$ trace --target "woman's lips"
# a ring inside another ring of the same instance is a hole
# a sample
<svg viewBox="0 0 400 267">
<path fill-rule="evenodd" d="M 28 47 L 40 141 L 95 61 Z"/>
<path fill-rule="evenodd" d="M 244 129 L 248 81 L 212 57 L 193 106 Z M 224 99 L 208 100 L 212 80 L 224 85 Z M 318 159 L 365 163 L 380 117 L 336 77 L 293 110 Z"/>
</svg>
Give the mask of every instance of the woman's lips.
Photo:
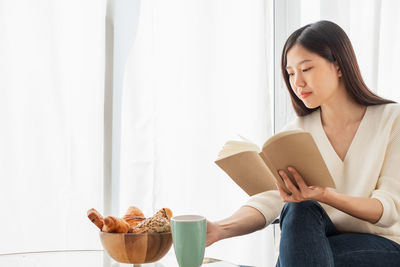
<svg viewBox="0 0 400 267">
<path fill-rule="evenodd" d="M 304 99 L 308 97 L 311 93 L 312 92 L 307 92 L 309 93 L 301 93 L 300 95 L 302 99 Z"/>
</svg>

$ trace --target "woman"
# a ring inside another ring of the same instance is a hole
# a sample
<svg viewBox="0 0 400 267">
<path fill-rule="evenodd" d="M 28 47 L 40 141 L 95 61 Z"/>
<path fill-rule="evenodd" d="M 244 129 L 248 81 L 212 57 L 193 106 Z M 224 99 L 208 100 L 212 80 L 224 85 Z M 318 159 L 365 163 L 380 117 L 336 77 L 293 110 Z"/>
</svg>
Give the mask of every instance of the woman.
<svg viewBox="0 0 400 267">
<path fill-rule="evenodd" d="M 363 82 L 353 49 L 349 39 L 343 30 L 337 24 L 327 21 L 321 21 L 301 27 L 289 37 L 283 49 L 281 65 L 284 79 L 292 100 L 293 106 L 298 116 L 296 120 L 288 125 L 285 129 L 301 128 L 311 133 L 335 181 L 336 189 L 306 185 L 300 173 L 290 167 L 286 170 L 280 170 L 280 175 L 291 192 L 289 195 L 277 185 L 278 190 L 264 192 L 250 198 L 248 202 L 230 217 L 218 222 L 208 222 L 207 246 L 221 239 L 251 233 L 268 225 L 280 214 L 281 239 L 278 266 L 400 266 L 400 105 L 380 97 L 371 92 Z M 288 177 L 288 173 L 292 174 L 299 186 L 295 187 Z"/>
</svg>

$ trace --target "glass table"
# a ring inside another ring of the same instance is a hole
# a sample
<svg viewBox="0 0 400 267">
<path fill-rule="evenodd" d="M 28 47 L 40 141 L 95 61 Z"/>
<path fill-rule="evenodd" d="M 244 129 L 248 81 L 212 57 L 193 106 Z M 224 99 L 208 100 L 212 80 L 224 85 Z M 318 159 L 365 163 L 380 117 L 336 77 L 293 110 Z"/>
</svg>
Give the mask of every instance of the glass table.
<svg viewBox="0 0 400 267">
<path fill-rule="evenodd" d="M 107 253 L 102 250 L 76 250 L 54 251 L 29 252 L 23 253 L 0 254 L 0 266 L 9 267 L 90 267 L 125 267 L 129 266 L 134 267 L 177 267 L 178 265 L 172 248 L 160 261 L 148 264 L 125 264 L 119 263 L 110 258 Z M 212 267 L 229 267 L 240 266 L 223 261 L 208 258 L 204 258 L 203 266 Z"/>
</svg>

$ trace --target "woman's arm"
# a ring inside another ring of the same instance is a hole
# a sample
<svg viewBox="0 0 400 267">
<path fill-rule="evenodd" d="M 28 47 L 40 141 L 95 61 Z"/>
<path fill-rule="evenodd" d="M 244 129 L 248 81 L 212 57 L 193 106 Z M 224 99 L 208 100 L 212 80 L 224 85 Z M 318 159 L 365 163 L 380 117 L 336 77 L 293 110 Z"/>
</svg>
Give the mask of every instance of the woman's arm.
<svg viewBox="0 0 400 267">
<path fill-rule="evenodd" d="M 279 172 L 287 187 L 293 194 L 288 194 L 277 184 L 278 189 L 284 202 L 298 202 L 306 200 L 315 200 L 324 203 L 344 212 L 359 219 L 374 223 L 378 222 L 382 215 L 383 211 L 383 205 L 379 200 L 374 198 L 354 197 L 345 195 L 332 191 L 328 188 L 316 186 L 307 186 L 299 173 L 293 168 L 287 168 L 294 178 L 298 186 L 297 187 L 293 184 L 284 171 Z"/>
<path fill-rule="evenodd" d="M 207 231 L 206 246 L 210 245 L 217 241 L 228 238 L 236 236 L 248 234 L 261 229 L 265 226 L 266 222 L 265 217 L 256 209 L 252 207 L 248 206 L 243 206 L 238 210 L 231 216 L 227 218 L 220 221 L 214 222 L 207 222 Z"/>
<path fill-rule="evenodd" d="M 383 212 L 383 208 L 382 204 L 379 200 L 374 198 L 354 197 L 341 194 L 327 189 L 325 196 L 319 201 L 323 203 L 327 204 L 352 216 L 369 222 L 374 224 L 374 223 L 378 222 L 381 217 Z"/>
</svg>

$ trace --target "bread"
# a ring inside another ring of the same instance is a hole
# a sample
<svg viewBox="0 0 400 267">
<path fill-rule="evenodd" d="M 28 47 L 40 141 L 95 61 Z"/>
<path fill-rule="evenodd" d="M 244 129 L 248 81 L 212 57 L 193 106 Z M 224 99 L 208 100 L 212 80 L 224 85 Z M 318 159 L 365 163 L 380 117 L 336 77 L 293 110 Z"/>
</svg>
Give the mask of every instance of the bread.
<svg viewBox="0 0 400 267">
<path fill-rule="evenodd" d="M 146 219 L 142 211 L 138 208 L 134 206 L 130 206 L 124 216 L 121 218 L 110 216 L 104 218 L 98 211 L 92 208 L 87 213 L 88 217 L 98 228 L 104 232 L 115 233 L 155 233 L 170 232 L 171 230 L 169 219 L 170 220 L 172 216 L 172 211 L 168 208 L 162 208 L 155 214 L 151 217 Z"/>
<path fill-rule="evenodd" d="M 131 228 L 135 228 L 139 223 L 146 219 L 145 217 L 135 216 L 124 216 L 124 218 L 123 219 L 129 224 Z"/>
<path fill-rule="evenodd" d="M 162 217 L 168 220 L 170 220 L 172 216 L 172 211 L 168 208 L 163 208 L 159 210 L 153 217 Z"/>
<path fill-rule="evenodd" d="M 130 206 L 124 216 L 125 219 L 125 216 L 134 216 L 145 217 L 142 211 L 138 208 L 134 206 Z"/>
<path fill-rule="evenodd" d="M 123 219 L 111 216 L 106 216 L 108 217 L 104 218 L 104 225 L 102 229 L 103 232 L 116 233 L 126 233 L 129 231 L 130 227 L 130 225 L 124 220 Z"/>
<path fill-rule="evenodd" d="M 134 228 L 141 222 L 146 219 L 145 218 L 143 212 L 138 208 L 134 206 L 130 206 L 125 214 L 123 218 L 130 226 L 132 228 Z"/>
<path fill-rule="evenodd" d="M 101 230 L 102 230 L 104 223 L 104 219 L 102 215 L 96 210 L 92 208 L 87 211 L 87 215 L 90 220 Z"/>
<path fill-rule="evenodd" d="M 148 218 L 136 226 L 133 230 L 134 233 L 157 233 L 170 232 L 171 230 L 169 220 L 163 217 L 154 216 L 149 218 Z"/>
</svg>

